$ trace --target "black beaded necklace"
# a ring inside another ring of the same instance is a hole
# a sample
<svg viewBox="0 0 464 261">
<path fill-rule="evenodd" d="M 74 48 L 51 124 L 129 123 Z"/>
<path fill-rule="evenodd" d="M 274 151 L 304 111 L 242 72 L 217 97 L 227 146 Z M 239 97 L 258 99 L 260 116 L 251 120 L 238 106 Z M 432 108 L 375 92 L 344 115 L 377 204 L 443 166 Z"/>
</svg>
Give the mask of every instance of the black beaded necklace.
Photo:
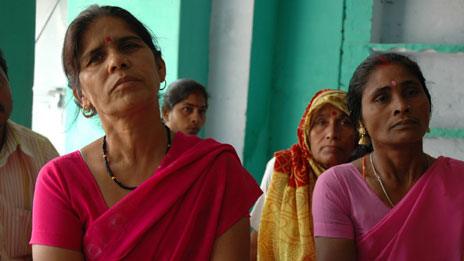
<svg viewBox="0 0 464 261">
<path fill-rule="evenodd" d="M 120 182 L 114 175 L 110 167 L 108 158 L 107 153 L 107 149 L 106 134 L 103 138 L 103 144 L 102 146 L 103 156 L 107 172 L 110 178 L 120 187 L 127 190 L 133 190 L 138 187 L 136 186 L 127 186 Z M 167 140 L 166 155 L 169 150 L 171 146 L 171 140 L 170 129 L 165 125 L 164 125 L 166 132 Z"/>
</svg>

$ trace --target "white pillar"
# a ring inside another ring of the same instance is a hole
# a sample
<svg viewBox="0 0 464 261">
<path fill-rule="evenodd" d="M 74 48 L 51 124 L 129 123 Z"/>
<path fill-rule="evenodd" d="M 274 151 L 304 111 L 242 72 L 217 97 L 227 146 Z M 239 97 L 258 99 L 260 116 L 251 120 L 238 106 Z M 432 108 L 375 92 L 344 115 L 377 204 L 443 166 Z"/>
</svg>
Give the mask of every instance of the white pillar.
<svg viewBox="0 0 464 261">
<path fill-rule="evenodd" d="M 205 137 L 212 137 L 222 142 L 232 144 L 235 148 L 239 156 L 242 157 L 244 145 L 248 92 L 251 48 L 254 0 L 213 0 L 212 4 L 210 34 L 210 52 L 208 89 L 210 96 L 206 127 L 205 128 Z"/>
</svg>

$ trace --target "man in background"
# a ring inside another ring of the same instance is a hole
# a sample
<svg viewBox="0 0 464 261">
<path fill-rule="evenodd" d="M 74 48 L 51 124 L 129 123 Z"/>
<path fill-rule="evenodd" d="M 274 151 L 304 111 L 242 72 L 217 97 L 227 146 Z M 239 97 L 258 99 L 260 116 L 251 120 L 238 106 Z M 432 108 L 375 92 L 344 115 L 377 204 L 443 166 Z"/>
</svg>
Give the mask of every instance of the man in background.
<svg viewBox="0 0 464 261">
<path fill-rule="evenodd" d="M 9 83 L 7 63 L 0 48 L 0 260 L 32 260 L 31 249 L 29 243 L 31 232 L 31 218 L 32 200 L 34 189 L 34 185 L 39 171 L 42 166 L 51 159 L 59 155 L 48 139 L 36 133 L 29 129 L 15 123 L 9 119 L 12 109 L 12 96 Z"/>
</svg>

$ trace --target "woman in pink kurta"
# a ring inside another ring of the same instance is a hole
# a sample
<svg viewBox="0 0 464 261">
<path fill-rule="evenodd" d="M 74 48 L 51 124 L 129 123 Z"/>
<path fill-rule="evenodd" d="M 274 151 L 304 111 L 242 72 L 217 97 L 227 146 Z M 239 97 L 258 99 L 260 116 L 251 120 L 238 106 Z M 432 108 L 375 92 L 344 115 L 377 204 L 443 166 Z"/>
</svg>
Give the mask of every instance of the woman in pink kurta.
<svg viewBox="0 0 464 261">
<path fill-rule="evenodd" d="M 39 172 L 34 199 L 32 240 L 34 260 L 239 260 L 249 258 L 249 209 L 261 192 L 255 181 L 242 166 L 233 148 L 210 139 L 205 140 L 180 133 L 173 134 L 161 121 L 157 97 L 160 83 L 164 80 L 166 69 L 159 50 L 154 44 L 146 28 L 126 10 L 109 6 L 91 6 L 79 15 L 71 24 L 66 34 L 63 52 L 63 63 L 76 100 L 83 108 L 84 116 L 89 117 L 98 114 L 106 135 L 79 150 L 51 161 Z"/>
<path fill-rule="evenodd" d="M 364 142 L 369 137 L 373 151 L 359 160 L 331 168 L 317 181 L 313 196 L 313 214 L 317 260 L 461 260 L 464 256 L 464 186 L 464 162 L 446 157 L 433 158 L 423 152 L 422 139 L 428 128 L 431 108 L 431 99 L 425 84 L 425 80 L 417 64 L 406 57 L 398 54 L 387 53 L 369 57 L 357 68 L 350 83 L 348 95 L 348 103 L 353 119 L 360 122 L 360 131 Z"/>
</svg>

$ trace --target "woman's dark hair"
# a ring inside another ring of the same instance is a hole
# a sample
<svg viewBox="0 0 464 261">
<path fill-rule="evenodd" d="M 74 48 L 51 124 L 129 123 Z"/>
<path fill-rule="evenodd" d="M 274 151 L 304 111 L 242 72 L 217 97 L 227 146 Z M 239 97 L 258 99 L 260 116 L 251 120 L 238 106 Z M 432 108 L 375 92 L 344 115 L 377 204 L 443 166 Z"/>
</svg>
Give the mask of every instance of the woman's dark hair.
<svg viewBox="0 0 464 261">
<path fill-rule="evenodd" d="M 145 44 L 147 44 L 152 51 L 156 62 L 158 62 L 162 59 L 160 49 L 156 44 L 156 42 L 150 31 L 146 27 L 143 23 L 142 23 L 128 11 L 122 8 L 114 6 L 104 6 L 92 5 L 80 13 L 71 23 L 66 31 L 62 53 L 62 59 L 64 71 L 68 80 L 69 86 L 71 89 L 75 89 L 80 97 L 81 93 L 81 88 L 79 83 L 80 63 L 80 59 L 82 55 L 82 38 L 84 34 L 89 28 L 93 22 L 102 17 L 114 17 L 123 20 L 135 34 L 139 36 Z M 92 108 L 92 112 L 84 116 L 90 117 L 96 114 L 96 110 Z M 81 108 L 79 101 L 75 100 L 77 105 Z"/>
<path fill-rule="evenodd" d="M 205 100 L 205 104 L 207 108 L 208 102 L 208 94 L 204 86 L 197 82 L 193 80 L 189 79 L 179 79 L 170 84 L 167 89 L 163 97 L 162 111 L 171 111 L 176 104 L 188 98 L 189 95 L 194 94 L 199 94 L 203 96 Z"/>
<path fill-rule="evenodd" d="M 428 99 L 430 106 L 430 112 L 432 107 L 431 97 L 426 85 L 426 81 L 417 63 L 413 61 L 406 56 L 394 53 L 384 53 L 382 54 L 375 54 L 365 59 L 356 69 L 350 81 L 347 96 L 347 100 L 348 108 L 350 112 L 350 116 L 355 123 L 357 123 L 361 120 L 362 106 L 362 97 L 365 86 L 371 74 L 376 70 L 378 66 L 392 64 L 401 65 L 419 80 Z"/>
<path fill-rule="evenodd" d="M 3 54 L 2 50 L 0 48 L 0 69 L 2 69 L 5 74 L 7 79 L 8 79 L 8 69 L 6 61 Z"/>
</svg>

